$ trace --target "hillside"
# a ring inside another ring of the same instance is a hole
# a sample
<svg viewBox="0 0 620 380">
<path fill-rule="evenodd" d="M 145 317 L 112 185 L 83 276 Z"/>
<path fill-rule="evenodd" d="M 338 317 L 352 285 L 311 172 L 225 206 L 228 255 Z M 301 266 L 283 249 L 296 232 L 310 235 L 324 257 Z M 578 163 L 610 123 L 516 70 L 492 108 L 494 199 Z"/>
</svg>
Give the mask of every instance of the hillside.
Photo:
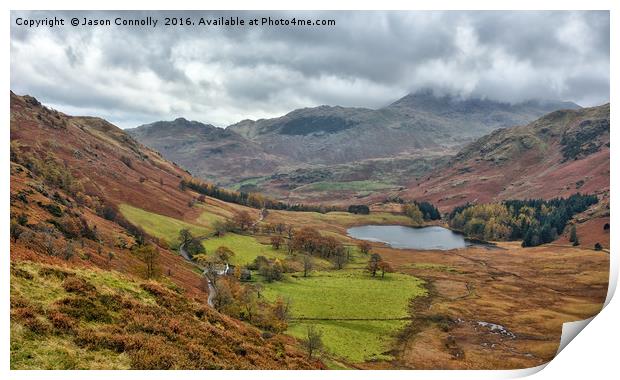
<svg viewBox="0 0 620 380">
<path fill-rule="evenodd" d="M 448 96 L 435 96 L 431 91 L 421 91 L 407 96 L 385 107 L 378 109 L 327 106 L 299 109 L 275 119 L 245 120 L 219 131 L 195 122 L 158 122 L 127 131 L 141 142 L 162 152 L 164 156 L 188 169 L 197 176 L 211 180 L 217 172 L 217 181 L 226 185 L 240 186 L 251 183 L 260 190 L 282 198 L 316 200 L 321 198 L 321 191 L 306 188 L 301 191 L 294 191 L 298 187 L 317 182 L 333 183 L 368 180 L 389 185 L 389 189 L 403 185 L 401 178 L 419 175 L 434 166 L 420 160 L 426 158 L 453 154 L 465 144 L 495 129 L 526 123 L 552 110 L 579 107 L 572 103 L 530 101 L 517 104 L 510 104 L 480 99 L 464 99 Z M 294 180 L 288 181 L 288 187 L 281 186 L 282 178 L 300 177 L 294 172 L 303 172 L 306 180 L 300 183 Z M 329 178 L 316 177 L 316 170 L 335 173 Z M 340 192 L 340 198 L 356 195 Z M 368 170 L 379 162 L 378 170 Z"/>
<path fill-rule="evenodd" d="M 597 194 L 602 201 L 595 207 L 577 218 L 590 233 L 592 245 L 598 239 L 608 242 L 609 234 L 603 231 L 603 225 L 609 222 L 610 150 L 610 105 L 605 105 L 577 110 L 565 110 L 552 112 L 529 124 L 495 131 L 464 148 L 444 166 L 417 178 L 409 183 L 398 195 L 406 199 L 430 200 L 446 213 L 456 206 L 471 202 L 482 203 L 510 199 L 544 198 L 565 197 L 578 192 L 586 194 Z"/>
<path fill-rule="evenodd" d="M 210 125 L 179 118 L 170 122 L 161 121 L 128 130 L 129 134 L 142 143 L 160 152 L 170 161 L 180 163 L 194 175 L 210 181 L 217 182 L 250 177 L 271 173 L 286 165 L 287 161 L 284 157 L 275 156 L 266 152 L 258 145 L 229 129 L 218 128 Z"/>
<path fill-rule="evenodd" d="M 498 130 L 465 147 L 443 167 L 411 182 L 403 194 L 408 197 L 431 200 L 445 210 L 466 202 L 486 202 L 495 200 L 531 198 L 533 194 L 545 198 L 569 195 L 576 192 L 606 194 L 609 190 L 609 104 L 577 110 L 566 110 L 553 112 L 527 125 Z"/>
<path fill-rule="evenodd" d="M 120 129 L 101 119 L 69 116 L 41 105 L 34 97 L 11 95 L 11 242 L 12 368 L 321 368 L 321 362 L 308 361 L 295 340 L 278 334 L 263 336 L 259 329 L 206 307 L 208 292 L 200 272 L 168 247 L 176 242 L 177 229 L 172 240 L 145 233 L 122 214 L 123 205 L 134 205 L 168 220 L 197 218 L 201 212 L 192 208 L 190 202 L 196 196 L 179 188 L 179 182 L 188 175 L 181 169 L 135 141 Z M 154 250 L 143 249 L 140 240 L 154 242 Z"/>
</svg>

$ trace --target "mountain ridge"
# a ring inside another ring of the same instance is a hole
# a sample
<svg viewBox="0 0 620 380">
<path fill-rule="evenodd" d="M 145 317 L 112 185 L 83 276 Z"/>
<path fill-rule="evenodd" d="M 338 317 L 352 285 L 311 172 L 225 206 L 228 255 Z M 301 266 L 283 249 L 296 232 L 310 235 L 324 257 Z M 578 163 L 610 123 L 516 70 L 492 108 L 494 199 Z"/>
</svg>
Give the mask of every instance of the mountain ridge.
<svg viewBox="0 0 620 380">
<path fill-rule="evenodd" d="M 388 159 L 395 157 L 417 157 L 421 155 L 454 154 L 459 148 L 494 129 L 523 124 L 559 107 L 580 107 L 573 103 L 544 101 L 528 101 L 513 105 L 484 99 L 463 99 L 451 96 L 437 96 L 427 91 L 408 95 L 384 107 L 377 109 L 323 105 L 297 109 L 277 118 L 252 120 L 247 119 L 223 128 L 231 134 L 210 129 L 211 133 L 195 133 L 184 138 L 178 129 L 181 125 L 179 119 L 169 122 L 156 122 L 126 131 L 143 143 L 161 152 L 168 158 L 182 165 L 198 176 L 225 185 L 240 183 L 248 179 L 289 173 L 295 170 L 346 164 L 353 164 L 367 160 Z M 146 130 L 158 125 L 168 125 L 169 129 Z"/>
</svg>

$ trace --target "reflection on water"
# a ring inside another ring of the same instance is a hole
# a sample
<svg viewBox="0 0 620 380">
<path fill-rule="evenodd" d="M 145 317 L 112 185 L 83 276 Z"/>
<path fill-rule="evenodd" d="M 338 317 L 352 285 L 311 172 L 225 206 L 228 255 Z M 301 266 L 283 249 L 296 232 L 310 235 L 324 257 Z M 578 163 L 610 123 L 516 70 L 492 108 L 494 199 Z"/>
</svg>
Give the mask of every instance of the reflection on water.
<svg viewBox="0 0 620 380">
<path fill-rule="evenodd" d="M 347 230 L 348 235 L 354 238 L 362 240 L 381 242 L 385 243 L 394 248 L 409 249 L 442 250 L 447 250 L 459 248 L 464 248 L 470 245 L 462 235 L 445 228 L 437 226 L 433 226 L 418 228 L 394 225 L 390 226 L 380 225 L 367 225 L 365 226 L 352 227 Z"/>
</svg>

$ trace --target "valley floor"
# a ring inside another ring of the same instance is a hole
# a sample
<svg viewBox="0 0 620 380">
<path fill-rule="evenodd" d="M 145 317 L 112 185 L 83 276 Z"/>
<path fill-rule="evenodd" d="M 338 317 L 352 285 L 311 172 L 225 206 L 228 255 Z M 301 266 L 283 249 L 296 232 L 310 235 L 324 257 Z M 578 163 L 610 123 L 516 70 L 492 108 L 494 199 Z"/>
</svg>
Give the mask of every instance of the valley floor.
<svg viewBox="0 0 620 380">
<path fill-rule="evenodd" d="M 369 282 L 368 274 L 364 272 L 365 259 L 355 250 L 356 259 L 343 271 L 332 270 L 328 262 L 318 262 L 318 266 L 308 279 L 302 279 L 300 273 L 288 275 L 283 282 L 263 283 L 265 295 L 270 298 L 280 295 L 292 298 L 292 318 L 289 333 L 298 337 L 303 337 L 307 322 L 299 317 L 333 318 L 342 316 L 376 318 L 398 314 L 410 319 L 403 321 L 343 321 L 324 320 L 311 322 L 323 328 L 326 348 L 331 358 L 354 368 L 481 369 L 522 368 L 536 366 L 551 360 L 557 351 L 563 323 L 592 317 L 601 309 L 607 291 L 610 256 L 607 252 L 572 246 L 548 245 L 523 249 L 518 242 L 500 243 L 494 248 L 475 247 L 448 251 L 429 251 L 393 249 L 379 243 L 373 244 L 373 250 L 390 263 L 397 273 L 388 275 L 387 283 Z M 264 221 L 271 223 L 281 222 L 317 228 L 323 235 L 336 237 L 354 249 L 356 241 L 346 235 L 346 227 L 368 223 L 387 224 L 408 223 L 402 215 L 380 212 L 364 216 L 337 212 L 325 214 L 302 212 L 271 211 Z M 273 250 L 268 244 L 269 236 L 228 234 L 222 237 L 204 241 L 209 252 L 219 245 L 229 246 L 239 254 L 235 259 L 239 265 L 250 262 L 255 256 L 284 257 L 284 250 Z M 219 207 L 218 201 L 210 200 L 191 221 L 198 226 L 206 226 L 211 212 Z M 347 301 L 354 300 L 356 305 L 346 308 Z M 381 297 L 389 307 L 381 307 Z M 396 284 L 397 289 L 390 289 L 389 283 Z M 372 289 L 358 294 L 360 288 Z"/>
</svg>

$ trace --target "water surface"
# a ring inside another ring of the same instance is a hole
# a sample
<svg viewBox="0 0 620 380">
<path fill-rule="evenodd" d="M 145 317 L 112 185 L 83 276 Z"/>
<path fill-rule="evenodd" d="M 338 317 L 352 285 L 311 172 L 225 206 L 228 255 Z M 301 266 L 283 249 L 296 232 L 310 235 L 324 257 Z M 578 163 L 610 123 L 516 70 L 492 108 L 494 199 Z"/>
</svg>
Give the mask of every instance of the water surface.
<svg viewBox="0 0 620 380">
<path fill-rule="evenodd" d="M 463 248 L 471 245 L 462 235 L 445 228 L 437 226 L 432 226 L 417 228 L 394 225 L 367 225 L 365 226 L 352 227 L 347 230 L 348 235 L 356 239 L 386 243 L 394 248 L 405 249 L 444 250 Z"/>
</svg>

